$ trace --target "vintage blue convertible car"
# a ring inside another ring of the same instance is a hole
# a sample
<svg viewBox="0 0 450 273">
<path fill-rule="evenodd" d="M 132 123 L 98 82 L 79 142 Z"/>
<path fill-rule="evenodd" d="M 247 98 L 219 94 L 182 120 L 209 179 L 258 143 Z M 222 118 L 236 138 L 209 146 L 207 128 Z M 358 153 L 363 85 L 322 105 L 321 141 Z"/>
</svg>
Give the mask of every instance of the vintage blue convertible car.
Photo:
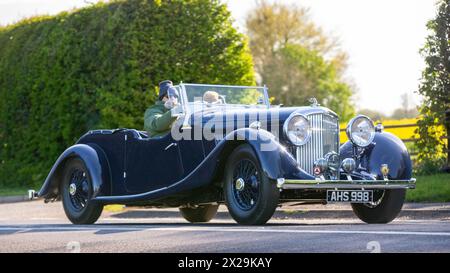
<svg viewBox="0 0 450 273">
<path fill-rule="evenodd" d="M 144 132 L 133 129 L 93 130 L 88 132 L 58 158 L 38 194 L 47 201 L 62 199 L 63 206 L 68 218 L 75 224 L 89 224 L 97 221 L 105 204 L 120 204 L 151 207 L 178 207 L 183 217 L 191 222 L 207 222 L 213 218 L 220 204 L 226 204 L 231 215 L 239 224 L 257 225 L 266 223 L 272 216 L 278 205 L 344 202 L 350 203 L 356 215 L 366 223 L 386 223 L 391 221 L 399 214 L 404 201 L 406 189 L 415 188 L 415 179 L 411 178 L 412 168 L 410 157 L 404 144 L 396 136 L 384 131 L 380 123 L 376 127 L 369 118 L 361 115 L 355 117 L 348 123 L 347 134 L 350 140 L 340 146 L 338 116 L 331 110 L 321 106 L 312 98 L 310 106 L 296 107 L 271 106 L 266 87 L 229 86 L 188 84 L 181 84 L 174 87 L 178 91 L 180 104 L 170 111 L 178 118 L 172 127 L 172 131 L 163 137 L 151 138 Z"/>
</svg>

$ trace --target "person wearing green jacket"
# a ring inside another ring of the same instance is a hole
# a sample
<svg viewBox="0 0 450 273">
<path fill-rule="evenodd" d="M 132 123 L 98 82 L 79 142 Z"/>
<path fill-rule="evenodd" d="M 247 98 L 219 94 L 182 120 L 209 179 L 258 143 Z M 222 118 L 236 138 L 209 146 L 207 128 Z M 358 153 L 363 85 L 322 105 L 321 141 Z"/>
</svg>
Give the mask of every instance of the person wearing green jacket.
<svg viewBox="0 0 450 273">
<path fill-rule="evenodd" d="M 173 117 L 170 110 L 178 104 L 178 94 L 171 81 L 167 80 L 163 81 L 159 84 L 159 94 L 158 99 L 153 106 L 149 107 L 145 112 L 144 119 L 144 128 L 147 132 L 150 138 L 161 137 L 169 133 L 171 129 L 171 126 L 178 117 Z"/>
</svg>

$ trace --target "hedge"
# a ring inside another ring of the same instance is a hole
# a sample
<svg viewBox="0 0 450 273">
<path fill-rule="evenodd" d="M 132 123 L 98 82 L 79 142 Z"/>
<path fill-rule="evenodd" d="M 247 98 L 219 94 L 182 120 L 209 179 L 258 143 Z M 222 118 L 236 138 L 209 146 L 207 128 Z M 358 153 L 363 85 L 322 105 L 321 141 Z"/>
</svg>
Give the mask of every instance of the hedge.
<svg viewBox="0 0 450 273">
<path fill-rule="evenodd" d="M 230 14 L 225 5 L 217 0 L 178 0 L 166 1 L 130 0 L 96 4 L 89 7 L 52 16 L 34 17 L 0 29 L 0 187 L 20 187 L 41 185 L 51 167 L 61 152 L 74 143 L 83 134 L 90 129 L 113 128 L 143 128 L 143 112 L 156 98 L 158 82 L 165 79 L 188 82 L 254 85 L 253 65 L 245 37 L 233 28 Z"/>
</svg>

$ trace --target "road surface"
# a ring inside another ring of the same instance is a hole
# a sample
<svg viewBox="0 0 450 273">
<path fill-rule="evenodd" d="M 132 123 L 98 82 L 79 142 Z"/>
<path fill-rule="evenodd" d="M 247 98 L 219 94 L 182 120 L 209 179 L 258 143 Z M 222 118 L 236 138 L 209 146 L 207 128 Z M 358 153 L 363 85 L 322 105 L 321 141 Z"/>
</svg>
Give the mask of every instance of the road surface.
<svg viewBox="0 0 450 273">
<path fill-rule="evenodd" d="M 141 210 L 105 211 L 96 225 L 71 225 L 65 216 L 60 202 L 45 204 L 41 201 L 0 204 L 0 252 L 187 252 L 191 253 L 202 252 L 364 252 L 450 252 L 450 210 L 438 213 L 427 210 L 414 210 L 412 218 L 406 214 L 388 225 L 366 225 L 353 216 L 349 207 L 336 213 L 328 210 L 307 211 L 299 212 L 278 213 L 266 226 L 238 226 L 229 216 L 224 207 L 212 222 L 203 224 L 190 224 L 180 217 L 176 210 Z"/>
</svg>

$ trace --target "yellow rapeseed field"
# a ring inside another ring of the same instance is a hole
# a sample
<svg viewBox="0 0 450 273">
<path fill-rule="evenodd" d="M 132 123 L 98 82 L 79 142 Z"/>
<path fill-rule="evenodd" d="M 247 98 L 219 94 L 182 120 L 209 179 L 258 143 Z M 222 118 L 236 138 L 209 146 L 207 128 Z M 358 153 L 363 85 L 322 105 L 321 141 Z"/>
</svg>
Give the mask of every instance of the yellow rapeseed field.
<svg viewBox="0 0 450 273">
<path fill-rule="evenodd" d="M 395 128 L 386 128 L 385 131 L 392 133 L 399 137 L 401 139 L 405 139 L 418 138 L 418 136 L 414 132 L 417 127 L 416 125 L 415 127 Z M 414 118 L 412 119 L 388 120 L 385 120 L 381 122 L 384 126 L 395 125 L 397 125 L 416 124 L 418 119 Z M 341 143 L 346 142 L 348 139 L 346 134 L 345 131 L 341 131 L 340 135 L 340 139 Z M 345 130 L 347 123 L 340 123 L 340 128 Z M 375 124 L 377 123 L 376 121 Z"/>
<path fill-rule="evenodd" d="M 419 135 L 414 133 L 418 126 L 413 127 L 395 128 L 385 128 L 385 131 L 392 133 L 398 137 L 403 140 L 408 139 L 418 139 Z M 402 125 L 417 124 L 418 118 L 411 119 L 389 120 L 380 121 L 386 127 L 392 125 Z M 340 131 L 340 142 L 343 143 L 348 140 L 345 130 L 347 123 L 341 123 L 339 127 L 345 131 Z M 446 135 L 444 126 L 440 126 L 438 129 L 438 137 L 444 136 Z M 447 140 L 444 140 L 445 145 L 447 145 Z M 375 124 L 379 123 L 377 121 Z M 413 142 L 410 143 L 413 145 Z"/>
</svg>

